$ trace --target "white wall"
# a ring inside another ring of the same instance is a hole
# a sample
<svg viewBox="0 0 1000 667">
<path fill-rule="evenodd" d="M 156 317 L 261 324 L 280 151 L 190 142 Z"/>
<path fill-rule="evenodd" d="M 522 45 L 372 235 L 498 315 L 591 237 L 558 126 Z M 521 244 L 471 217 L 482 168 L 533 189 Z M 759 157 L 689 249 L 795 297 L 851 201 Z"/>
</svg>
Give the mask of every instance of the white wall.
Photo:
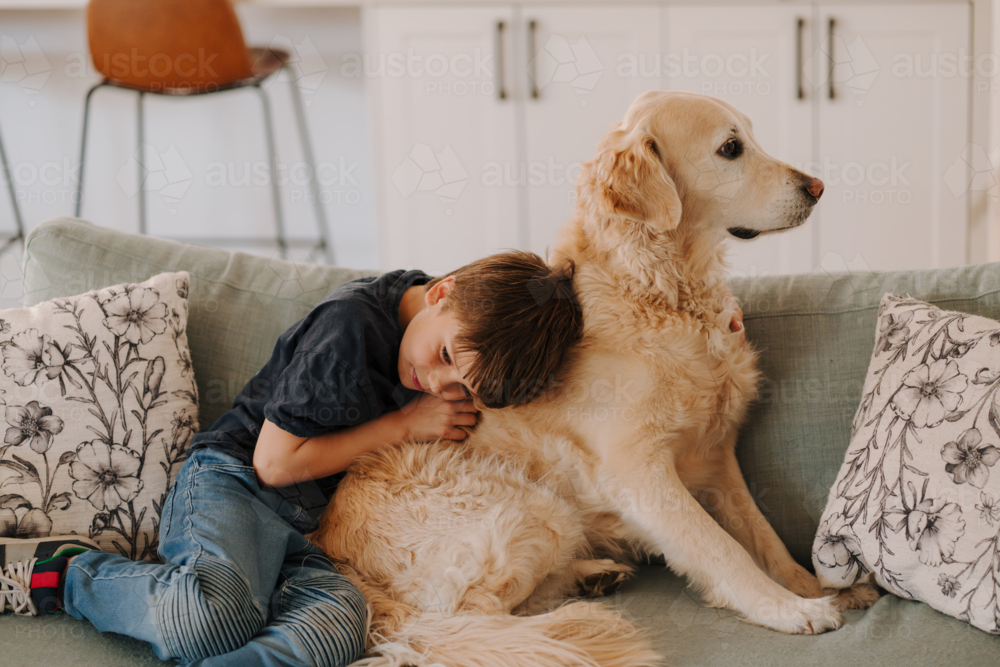
<svg viewBox="0 0 1000 667">
<path fill-rule="evenodd" d="M 274 226 L 267 162 L 261 105 L 257 92 L 252 89 L 188 99 L 146 96 L 146 141 L 161 155 L 177 159 L 158 168 L 175 189 L 147 191 L 150 235 L 273 238 Z M 3 74 L 0 78 L 0 124 L 27 228 L 49 217 L 72 214 L 85 93 L 99 78 L 90 68 L 83 11 L 77 10 L 0 11 Z M 252 45 L 286 45 L 301 59 L 298 84 L 303 92 L 317 163 L 328 165 L 321 170 L 328 219 L 340 266 L 375 267 L 376 261 L 371 155 L 363 80 L 340 75 L 343 55 L 361 50 L 360 12 L 356 9 L 320 8 L 297 9 L 242 5 L 238 8 L 247 42 Z M 95 94 L 91 111 L 83 217 L 105 227 L 138 231 L 138 201 L 133 156 L 136 150 L 135 93 L 106 88 Z M 268 84 L 277 130 L 279 173 L 302 161 L 291 103 L 288 74 Z M 283 206 L 289 236 L 316 236 L 315 220 L 303 180 L 282 186 Z M 6 191 L 0 192 L 0 232 L 15 227 Z M 229 247 L 272 255 L 274 248 L 256 248 L 234 242 Z M 0 291 L 0 300 L 6 300 L 14 286 Z M 4 260 L 3 275 L 11 274 L 10 260 Z"/>
</svg>

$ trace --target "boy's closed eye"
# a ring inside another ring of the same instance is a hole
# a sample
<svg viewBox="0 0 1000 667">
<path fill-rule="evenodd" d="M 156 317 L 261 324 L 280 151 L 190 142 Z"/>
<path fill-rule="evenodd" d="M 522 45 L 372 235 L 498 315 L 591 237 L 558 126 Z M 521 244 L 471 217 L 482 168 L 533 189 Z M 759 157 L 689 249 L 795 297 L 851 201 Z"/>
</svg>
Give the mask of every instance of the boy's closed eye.
<svg viewBox="0 0 1000 667">
<path fill-rule="evenodd" d="M 452 366 L 452 357 L 449 352 L 446 346 L 442 346 L 441 351 L 441 358 L 443 362 L 447 365 Z M 466 398 L 472 398 L 472 395 L 469 389 L 463 384 L 461 387 L 464 394 Z"/>
</svg>

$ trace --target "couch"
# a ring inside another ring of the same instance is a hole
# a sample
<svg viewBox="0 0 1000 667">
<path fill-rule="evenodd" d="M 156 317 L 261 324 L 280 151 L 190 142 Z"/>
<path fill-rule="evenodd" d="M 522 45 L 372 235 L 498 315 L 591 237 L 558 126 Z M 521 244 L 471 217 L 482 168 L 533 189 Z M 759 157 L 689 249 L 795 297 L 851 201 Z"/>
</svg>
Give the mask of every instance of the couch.
<svg viewBox="0 0 1000 667">
<path fill-rule="evenodd" d="M 743 304 L 748 339 L 760 352 L 765 382 L 739 443 L 740 464 L 758 503 L 797 560 L 809 568 L 811 544 L 832 483 L 842 461 L 874 342 L 877 307 L 884 291 L 903 293 L 950 308 L 1000 318 L 1000 263 L 928 271 L 844 273 L 733 279 L 729 286 Z M 202 424 L 208 424 L 228 408 L 235 395 L 266 360 L 278 335 L 339 284 L 373 272 L 300 264 L 113 231 L 80 220 L 63 218 L 41 223 L 26 239 L 23 279 L 26 305 L 122 282 L 142 281 L 159 272 L 185 270 L 191 274 L 188 336 L 199 389 Z M 870 610 L 846 612 L 842 629 L 817 636 L 788 636 L 745 623 L 730 611 L 703 607 L 680 579 L 660 564 L 643 564 L 634 578 L 608 599 L 653 633 L 655 644 L 673 665 L 811 666 L 960 664 L 964 667 L 1000 664 L 1000 639 L 920 603 L 885 595 Z M 17 617 L 8 613 L 0 617 L 0 663 L 1 667 L 151 665 L 163 664 L 145 644 L 119 635 L 97 632 L 90 624 L 61 615 L 42 618 Z"/>
</svg>

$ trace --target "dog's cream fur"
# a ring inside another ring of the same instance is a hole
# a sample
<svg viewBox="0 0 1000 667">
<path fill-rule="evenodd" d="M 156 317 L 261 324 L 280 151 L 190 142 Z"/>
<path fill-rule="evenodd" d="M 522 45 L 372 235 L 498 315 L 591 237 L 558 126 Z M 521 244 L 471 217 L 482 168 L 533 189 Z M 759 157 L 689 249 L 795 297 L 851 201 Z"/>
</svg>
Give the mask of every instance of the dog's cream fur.
<svg viewBox="0 0 1000 667">
<path fill-rule="evenodd" d="M 752 500 L 734 456 L 737 431 L 756 392 L 755 355 L 729 327 L 735 309 L 721 283 L 725 237 L 731 229 L 744 236 L 802 225 L 817 199 L 807 191 L 819 182 L 765 154 L 753 139 L 749 121 L 727 103 L 695 94 L 654 92 L 638 97 L 621 123 L 606 136 L 580 176 L 576 209 L 549 258 L 553 264 L 573 262 L 585 336 L 563 367 L 560 387 L 526 406 L 482 413 L 479 425 L 465 443 L 412 444 L 385 449 L 358 460 L 348 472 L 313 538 L 362 588 L 373 607 L 371 664 L 438 664 L 471 667 L 575 665 L 642 666 L 660 662 L 638 630 L 601 604 L 584 600 L 556 606 L 567 594 L 607 592 L 631 571 L 625 563 L 636 552 L 662 553 L 671 568 L 689 579 L 708 604 L 737 610 L 750 622 L 788 633 L 817 633 L 840 627 L 841 617 L 836 598 L 824 596 L 815 578 L 795 562 Z M 742 155 L 732 160 L 717 153 L 730 138 L 742 144 Z"/>
</svg>

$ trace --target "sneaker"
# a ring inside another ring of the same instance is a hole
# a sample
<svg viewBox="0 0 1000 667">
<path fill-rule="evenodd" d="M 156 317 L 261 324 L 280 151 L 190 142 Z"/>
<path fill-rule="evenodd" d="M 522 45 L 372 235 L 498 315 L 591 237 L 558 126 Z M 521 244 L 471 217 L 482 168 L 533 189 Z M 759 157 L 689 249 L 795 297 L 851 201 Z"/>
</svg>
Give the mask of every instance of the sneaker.
<svg viewBox="0 0 1000 667">
<path fill-rule="evenodd" d="M 3 564 L 0 574 L 0 614 L 10 607 L 17 615 L 38 616 L 42 611 L 52 613 L 60 610 L 61 591 L 64 573 L 70 557 L 89 550 L 100 550 L 94 541 L 78 535 L 35 538 L 16 538 L 0 537 L 0 560 Z"/>
</svg>

